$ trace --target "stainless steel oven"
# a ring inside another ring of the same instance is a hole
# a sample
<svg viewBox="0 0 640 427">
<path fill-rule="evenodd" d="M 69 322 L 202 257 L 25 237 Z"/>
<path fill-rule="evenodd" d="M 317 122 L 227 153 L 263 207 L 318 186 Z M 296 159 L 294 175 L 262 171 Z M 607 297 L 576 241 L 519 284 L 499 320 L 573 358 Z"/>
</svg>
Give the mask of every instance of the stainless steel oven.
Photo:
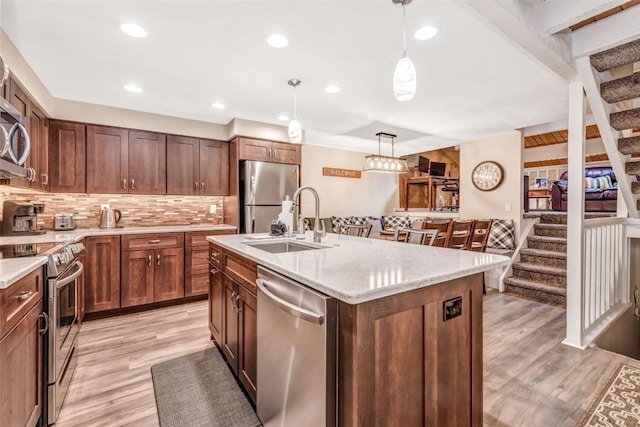
<svg viewBox="0 0 640 427">
<path fill-rule="evenodd" d="M 53 262 L 58 264 L 55 276 L 50 275 L 48 282 L 48 312 L 51 322 L 49 334 L 48 357 L 48 424 L 55 423 L 68 389 L 77 361 L 76 345 L 79 332 L 79 323 L 78 288 L 84 267 L 75 257 L 84 249 L 81 245 L 69 245 L 68 249 L 57 255 L 53 255 Z"/>
</svg>

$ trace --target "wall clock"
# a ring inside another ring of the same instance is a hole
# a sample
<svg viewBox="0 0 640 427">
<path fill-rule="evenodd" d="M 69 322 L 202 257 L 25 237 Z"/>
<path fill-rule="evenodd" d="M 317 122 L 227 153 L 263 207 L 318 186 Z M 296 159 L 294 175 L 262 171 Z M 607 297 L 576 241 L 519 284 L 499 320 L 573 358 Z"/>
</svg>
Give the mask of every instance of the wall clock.
<svg viewBox="0 0 640 427">
<path fill-rule="evenodd" d="M 498 187 L 501 183 L 504 177 L 504 172 L 502 167 L 498 163 L 491 161 L 485 161 L 478 164 L 473 170 L 471 179 L 476 188 L 482 191 L 490 191 Z"/>
</svg>

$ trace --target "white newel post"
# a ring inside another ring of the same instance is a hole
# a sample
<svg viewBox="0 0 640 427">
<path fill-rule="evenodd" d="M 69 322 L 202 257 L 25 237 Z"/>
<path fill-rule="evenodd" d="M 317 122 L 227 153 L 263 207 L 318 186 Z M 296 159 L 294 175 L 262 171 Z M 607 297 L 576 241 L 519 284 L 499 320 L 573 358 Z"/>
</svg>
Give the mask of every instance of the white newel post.
<svg viewBox="0 0 640 427">
<path fill-rule="evenodd" d="M 568 195 L 567 218 L 567 262 L 566 337 L 563 343 L 575 347 L 584 348 L 582 344 L 584 319 L 583 301 L 584 259 L 584 237 L 583 233 L 584 217 L 584 182 L 585 136 L 585 99 L 582 80 L 569 83 L 568 145 Z"/>
</svg>

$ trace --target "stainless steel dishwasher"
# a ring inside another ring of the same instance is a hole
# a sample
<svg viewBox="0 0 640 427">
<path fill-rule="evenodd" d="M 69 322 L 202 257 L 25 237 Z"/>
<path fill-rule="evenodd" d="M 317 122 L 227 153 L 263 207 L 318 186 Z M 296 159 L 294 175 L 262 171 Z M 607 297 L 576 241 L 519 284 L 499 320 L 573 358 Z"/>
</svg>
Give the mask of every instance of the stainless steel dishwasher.
<svg viewBox="0 0 640 427">
<path fill-rule="evenodd" d="M 290 279 L 260 266 L 258 270 L 257 315 L 257 414 L 265 427 L 336 426 L 336 357 L 336 329 L 337 301 Z"/>
</svg>

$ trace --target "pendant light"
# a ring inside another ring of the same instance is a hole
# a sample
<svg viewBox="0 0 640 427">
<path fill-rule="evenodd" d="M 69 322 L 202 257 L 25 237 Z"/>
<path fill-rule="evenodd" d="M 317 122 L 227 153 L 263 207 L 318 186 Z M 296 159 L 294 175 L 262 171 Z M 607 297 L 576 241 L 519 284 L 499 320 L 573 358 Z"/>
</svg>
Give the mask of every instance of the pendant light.
<svg viewBox="0 0 640 427">
<path fill-rule="evenodd" d="M 406 19 L 405 6 L 413 0 L 392 0 L 394 4 L 398 4 L 402 6 L 403 12 L 403 54 L 396 66 L 393 79 L 393 84 L 394 94 L 397 101 L 407 101 L 414 98 L 416 90 L 417 80 L 416 71 L 412 60 L 408 57 L 406 47 Z"/>
<path fill-rule="evenodd" d="M 373 154 L 366 156 L 363 167 L 363 171 L 368 172 L 378 172 L 395 173 L 399 174 L 408 172 L 408 167 L 405 159 L 397 158 L 394 155 L 394 141 L 397 135 L 381 132 L 375 134 L 378 138 L 379 151 L 377 155 Z M 381 137 L 390 138 L 391 140 L 391 156 L 385 156 L 381 155 Z"/>
<path fill-rule="evenodd" d="M 302 129 L 300 124 L 297 118 L 296 111 L 297 107 L 296 102 L 297 88 L 301 83 L 301 81 L 297 79 L 292 79 L 288 81 L 289 85 L 293 86 L 294 90 L 293 115 L 293 117 L 289 124 L 288 129 L 288 133 L 289 141 L 293 143 L 302 143 Z"/>
</svg>

